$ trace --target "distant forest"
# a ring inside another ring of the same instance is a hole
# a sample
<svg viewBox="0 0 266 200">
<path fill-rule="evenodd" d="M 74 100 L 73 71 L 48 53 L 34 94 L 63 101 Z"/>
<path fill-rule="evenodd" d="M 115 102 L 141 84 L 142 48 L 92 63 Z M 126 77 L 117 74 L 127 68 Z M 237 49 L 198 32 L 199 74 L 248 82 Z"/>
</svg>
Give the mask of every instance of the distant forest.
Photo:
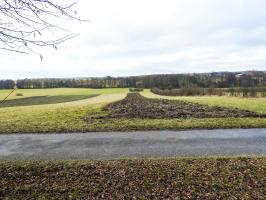
<svg viewBox="0 0 266 200">
<path fill-rule="evenodd" d="M 266 87 L 266 72 L 260 71 L 247 71 L 245 72 L 224 72 L 204 73 L 182 74 L 171 74 L 149 75 L 140 76 L 120 77 L 112 77 L 110 76 L 102 78 L 57 78 L 35 79 L 22 79 L 16 81 L 17 88 L 25 89 L 52 88 L 63 88 L 61 87 L 70 88 L 128 88 L 132 87 L 151 88 L 169 89 L 180 88 L 190 88 L 194 87 L 203 88 L 221 88 L 244 87 Z M 12 89 L 15 85 L 15 81 L 11 80 L 0 80 L 0 89 Z"/>
</svg>

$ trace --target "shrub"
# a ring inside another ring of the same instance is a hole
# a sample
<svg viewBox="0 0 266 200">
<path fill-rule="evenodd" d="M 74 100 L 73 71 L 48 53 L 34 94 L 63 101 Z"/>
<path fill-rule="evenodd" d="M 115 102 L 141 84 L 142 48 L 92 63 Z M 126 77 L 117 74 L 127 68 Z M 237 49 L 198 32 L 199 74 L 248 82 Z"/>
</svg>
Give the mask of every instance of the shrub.
<svg viewBox="0 0 266 200">
<path fill-rule="evenodd" d="M 130 88 L 129 91 L 132 92 L 142 92 L 143 90 L 143 88 Z"/>
<path fill-rule="evenodd" d="M 172 96 L 193 96 L 210 95 L 223 96 L 230 95 L 228 96 L 248 97 L 265 97 L 266 95 L 266 88 L 260 87 L 254 88 L 256 87 L 236 88 L 233 87 L 229 88 L 202 88 L 193 87 L 189 88 L 186 88 L 166 89 L 152 88 L 151 91 L 152 92 L 159 95 Z"/>
</svg>

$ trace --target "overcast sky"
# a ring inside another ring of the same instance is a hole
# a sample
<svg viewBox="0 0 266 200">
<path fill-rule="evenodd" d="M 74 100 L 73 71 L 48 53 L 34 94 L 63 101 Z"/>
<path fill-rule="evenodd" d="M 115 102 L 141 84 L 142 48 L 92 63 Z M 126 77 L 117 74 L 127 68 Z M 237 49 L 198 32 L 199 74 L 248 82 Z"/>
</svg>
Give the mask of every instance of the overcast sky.
<svg viewBox="0 0 266 200">
<path fill-rule="evenodd" d="M 66 23 L 62 26 L 81 34 L 76 38 L 58 46 L 58 51 L 51 48 L 41 49 L 44 58 L 42 62 L 37 55 L 23 55 L 4 51 L 0 51 L 0 79 L 13 78 L 62 77 L 80 77 L 103 76 L 109 75 L 114 76 L 121 76 L 162 73 L 176 73 L 249 70 L 266 70 L 266 0 L 260 0 L 129 0 L 80 0 L 77 10 L 82 17 L 91 20 L 91 23 Z"/>
</svg>

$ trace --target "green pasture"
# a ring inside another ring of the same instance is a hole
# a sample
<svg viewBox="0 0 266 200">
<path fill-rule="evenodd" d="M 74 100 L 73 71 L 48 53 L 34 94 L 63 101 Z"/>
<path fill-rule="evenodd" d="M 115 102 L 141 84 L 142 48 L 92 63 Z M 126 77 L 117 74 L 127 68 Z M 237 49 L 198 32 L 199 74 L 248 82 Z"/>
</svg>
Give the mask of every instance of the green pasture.
<svg viewBox="0 0 266 200">
<path fill-rule="evenodd" d="M 95 94 L 111 94 L 125 92 L 129 90 L 127 89 L 98 89 L 78 88 L 51 88 L 49 89 L 18 89 L 13 92 L 8 98 L 8 100 L 13 99 L 18 99 L 30 97 L 43 96 L 69 96 Z M 0 90 L 0 99 L 2 99 L 8 95 L 12 90 Z M 22 93 L 22 96 L 18 95 Z"/>
<path fill-rule="evenodd" d="M 177 97 L 163 96 L 158 95 L 150 92 L 150 90 L 146 90 L 140 94 L 144 96 L 150 98 L 161 98 L 168 99 L 185 100 L 190 101 L 196 103 L 204 104 L 212 106 L 220 106 L 232 108 L 236 108 L 253 111 L 260 113 L 266 113 L 266 98 L 260 97 L 262 98 L 247 98 L 241 97 L 221 96 L 181 96 Z"/>
<path fill-rule="evenodd" d="M 95 116 L 106 114 L 100 109 L 106 104 L 123 99 L 128 92 L 128 89 L 101 89 L 61 88 L 59 89 L 39 89 L 17 90 L 12 94 L 6 103 L 13 104 L 9 106 L 0 107 L 0 133 L 27 133 L 66 132 L 80 132 L 103 131 L 149 130 L 171 129 L 175 130 L 186 129 L 200 129 L 205 128 L 209 129 L 220 128 L 249 128 L 266 127 L 266 118 L 234 118 L 184 119 L 123 119 L 119 120 L 115 119 L 103 119 L 99 118 L 95 119 Z M 141 93 L 145 97 L 159 98 L 181 99 L 204 104 L 215 105 L 245 109 L 262 113 L 266 113 L 266 98 L 248 98 L 248 99 L 236 97 L 210 97 L 206 96 L 202 97 L 164 97 L 152 94 L 148 89 Z M 0 90 L 0 98 L 2 99 L 11 90 Z M 19 92 L 24 96 L 16 96 Z M 35 102 L 31 100 L 37 98 Z"/>
<path fill-rule="evenodd" d="M 103 89 L 99 90 L 95 89 L 71 88 L 56 88 L 54 89 L 18 89 L 13 92 L 4 103 L 0 104 L 0 107 L 4 107 L 25 106 L 38 105 L 53 104 L 69 102 L 87 99 L 93 97 L 103 94 L 109 94 L 120 93 L 121 89 Z M 6 97 L 12 90 L 0 90 L 0 100 Z"/>
</svg>

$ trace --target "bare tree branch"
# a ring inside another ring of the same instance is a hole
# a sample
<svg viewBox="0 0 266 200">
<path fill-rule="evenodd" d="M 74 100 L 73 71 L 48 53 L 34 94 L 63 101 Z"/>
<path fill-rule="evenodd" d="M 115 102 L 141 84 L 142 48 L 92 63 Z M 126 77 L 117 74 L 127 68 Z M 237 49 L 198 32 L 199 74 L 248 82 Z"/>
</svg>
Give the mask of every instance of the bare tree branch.
<svg viewBox="0 0 266 200">
<path fill-rule="evenodd" d="M 37 46 L 43 47 L 50 46 L 57 50 L 57 45 L 62 43 L 79 35 L 71 32 L 54 23 L 59 20 L 73 20 L 82 22 L 88 20 L 82 20 L 73 9 L 73 6 L 77 4 L 77 2 L 71 2 L 59 5 L 56 0 L 0 0 L 0 50 L 6 50 L 21 53 L 35 53 L 39 54 L 42 60 L 42 55 L 38 52 L 34 50 Z M 58 34 L 55 34 L 54 39 L 46 39 L 48 33 L 58 33 L 59 31 L 64 32 L 63 36 L 55 36 Z"/>
</svg>

